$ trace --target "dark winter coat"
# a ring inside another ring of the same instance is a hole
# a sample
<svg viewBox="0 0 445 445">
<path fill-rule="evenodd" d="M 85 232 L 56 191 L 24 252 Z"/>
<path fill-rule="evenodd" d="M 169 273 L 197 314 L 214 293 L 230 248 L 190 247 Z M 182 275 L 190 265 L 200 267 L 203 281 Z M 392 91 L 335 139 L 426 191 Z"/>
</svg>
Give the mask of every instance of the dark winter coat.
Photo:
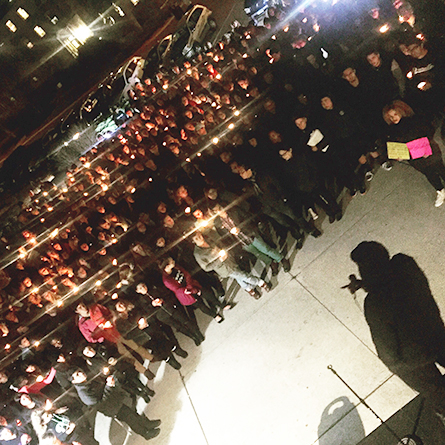
<svg viewBox="0 0 445 445">
<path fill-rule="evenodd" d="M 437 143 L 433 140 L 434 132 L 433 126 L 427 121 L 419 115 L 415 115 L 412 117 L 403 117 L 398 124 L 390 125 L 388 133 L 388 141 L 393 142 L 399 142 L 406 143 L 424 137 L 428 137 L 432 150 L 433 154 L 426 158 L 420 158 L 409 161 L 410 165 L 419 170 L 430 165 L 440 162 L 442 158 L 441 151 Z"/>
<path fill-rule="evenodd" d="M 105 382 L 99 382 L 95 380 L 79 384 L 74 384 L 79 397 L 84 404 L 90 407 L 95 407 L 100 412 L 109 417 L 115 417 L 123 405 L 130 405 L 131 399 L 125 391 L 117 386 L 113 387 L 106 385 Z"/>
</svg>

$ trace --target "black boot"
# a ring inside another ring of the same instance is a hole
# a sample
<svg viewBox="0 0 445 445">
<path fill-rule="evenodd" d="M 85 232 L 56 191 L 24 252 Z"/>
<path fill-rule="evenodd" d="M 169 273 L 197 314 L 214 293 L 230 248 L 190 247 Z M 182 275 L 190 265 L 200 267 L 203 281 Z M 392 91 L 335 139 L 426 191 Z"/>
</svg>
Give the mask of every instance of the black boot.
<svg viewBox="0 0 445 445">
<path fill-rule="evenodd" d="M 153 397 L 155 395 L 155 391 L 150 388 L 146 386 L 143 389 L 143 391 L 151 397 Z"/>
<path fill-rule="evenodd" d="M 158 427 L 161 423 L 161 420 L 149 420 L 148 417 L 145 423 L 144 421 L 144 426 L 145 426 L 147 430 L 151 430 Z"/>
<path fill-rule="evenodd" d="M 291 234 L 293 238 L 297 241 L 296 248 L 297 249 L 301 249 L 303 245 L 304 241 L 304 237 L 299 230 L 295 229 L 291 229 Z"/>
<path fill-rule="evenodd" d="M 149 440 L 153 438 L 158 436 L 160 433 L 160 429 L 158 428 L 154 428 L 156 429 L 147 430 L 143 436 L 146 440 Z"/>
<path fill-rule="evenodd" d="M 320 230 L 316 228 L 314 228 L 311 232 L 311 236 L 315 238 L 317 238 L 321 236 L 322 234 Z"/>
<path fill-rule="evenodd" d="M 191 335 L 191 337 L 194 341 L 196 346 L 198 346 L 202 343 L 203 339 L 198 333 L 194 332 Z"/>
<path fill-rule="evenodd" d="M 179 356 L 183 358 L 187 358 L 188 357 L 188 353 L 180 347 L 178 346 L 174 346 L 172 350 L 172 352 L 173 352 Z"/>
<path fill-rule="evenodd" d="M 284 257 L 281 261 L 281 263 L 283 267 L 284 272 L 288 273 L 291 269 L 291 266 L 289 260 L 285 258 Z"/>
<path fill-rule="evenodd" d="M 144 376 L 147 377 L 148 380 L 150 380 L 154 379 L 155 375 L 152 371 L 147 368 L 145 372 L 144 371 Z"/>
<path fill-rule="evenodd" d="M 172 353 L 166 360 L 167 363 L 175 369 L 178 370 L 181 368 L 181 365 L 174 357 Z"/>
<path fill-rule="evenodd" d="M 272 276 L 277 276 L 279 272 L 279 267 L 277 262 L 273 261 L 270 265 L 270 267 L 272 271 Z"/>
</svg>

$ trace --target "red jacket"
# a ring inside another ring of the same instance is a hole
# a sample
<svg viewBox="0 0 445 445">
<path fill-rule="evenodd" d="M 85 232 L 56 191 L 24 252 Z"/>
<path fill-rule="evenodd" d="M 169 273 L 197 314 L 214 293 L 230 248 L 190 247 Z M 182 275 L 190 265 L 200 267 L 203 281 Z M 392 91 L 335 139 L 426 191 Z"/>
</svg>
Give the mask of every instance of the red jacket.
<svg viewBox="0 0 445 445">
<path fill-rule="evenodd" d="M 179 265 L 175 265 L 175 269 L 179 270 L 183 275 L 184 280 L 182 282 L 178 282 L 173 275 L 174 270 L 171 275 L 167 274 L 164 270 L 162 277 L 165 286 L 173 292 L 178 300 L 182 305 L 187 306 L 194 304 L 196 301 L 195 295 L 201 290 L 201 285 L 197 281 L 193 279 L 189 272 L 188 272 Z M 187 289 L 189 293 L 185 293 Z"/>
<path fill-rule="evenodd" d="M 80 331 L 87 341 L 91 343 L 102 343 L 105 339 L 115 344 L 121 336 L 113 324 L 111 325 L 112 315 L 109 309 L 99 304 L 94 304 L 89 308 L 90 317 L 88 318 L 80 317 L 78 325 Z"/>
</svg>

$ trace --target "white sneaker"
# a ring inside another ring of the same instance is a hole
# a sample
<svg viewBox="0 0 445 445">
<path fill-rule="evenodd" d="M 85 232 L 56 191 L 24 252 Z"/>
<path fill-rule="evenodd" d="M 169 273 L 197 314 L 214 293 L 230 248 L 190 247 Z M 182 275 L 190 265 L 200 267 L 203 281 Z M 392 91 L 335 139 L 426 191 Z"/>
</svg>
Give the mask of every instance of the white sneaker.
<svg viewBox="0 0 445 445">
<path fill-rule="evenodd" d="M 308 212 L 312 218 L 314 220 L 318 219 L 319 215 L 311 208 L 310 209 L 309 207 Z"/>
<path fill-rule="evenodd" d="M 443 190 L 437 191 L 437 194 L 435 202 L 435 207 L 440 207 L 445 201 L 445 189 L 441 189 Z"/>
<path fill-rule="evenodd" d="M 374 174 L 370 171 L 368 171 L 367 173 L 366 171 L 365 178 L 368 182 L 372 180 L 374 176 Z"/>
<path fill-rule="evenodd" d="M 381 166 L 384 170 L 389 171 L 393 168 L 391 162 L 389 161 L 383 162 Z"/>
</svg>

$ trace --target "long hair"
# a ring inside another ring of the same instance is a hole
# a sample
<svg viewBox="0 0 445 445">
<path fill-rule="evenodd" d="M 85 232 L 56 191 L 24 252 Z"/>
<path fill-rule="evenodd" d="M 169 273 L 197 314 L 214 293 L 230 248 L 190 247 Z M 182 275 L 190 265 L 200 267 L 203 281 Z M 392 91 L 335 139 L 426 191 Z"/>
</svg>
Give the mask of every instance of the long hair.
<svg viewBox="0 0 445 445">
<path fill-rule="evenodd" d="M 414 113 L 413 109 L 406 103 L 400 100 L 394 100 L 391 104 L 387 105 L 383 108 L 382 115 L 383 113 L 383 118 L 388 125 L 391 125 L 392 123 L 388 115 L 389 111 L 396 111 L 402 118 L 407 117 L 413 117 Z"/>
</svg>

